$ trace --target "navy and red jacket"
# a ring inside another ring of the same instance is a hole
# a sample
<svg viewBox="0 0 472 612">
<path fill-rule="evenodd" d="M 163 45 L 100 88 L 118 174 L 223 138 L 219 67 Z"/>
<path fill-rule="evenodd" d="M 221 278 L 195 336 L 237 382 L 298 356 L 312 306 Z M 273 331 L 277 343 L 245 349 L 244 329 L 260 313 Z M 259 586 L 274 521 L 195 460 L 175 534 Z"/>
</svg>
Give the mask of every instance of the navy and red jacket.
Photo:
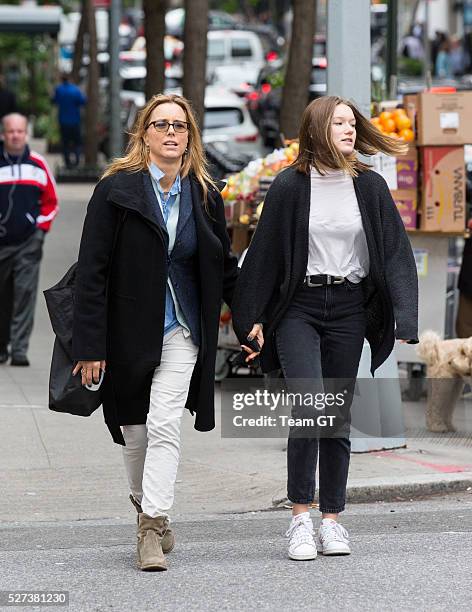
<svg viewBox="0 0 472 612">
<path fill-rule="evenodd" d="M 55 181 L 45 159 L 40 155 L 32 151 L 26 146 L 22 154 L 18 157 L 11 157 L 4 149 L 3 142 L 0 142 L 0 246 L 20 244 L 25 241 L 39 228 L 45 232 L 49 231 L 52 222 L 58 211 L 58 205 Z"/>
</svg>

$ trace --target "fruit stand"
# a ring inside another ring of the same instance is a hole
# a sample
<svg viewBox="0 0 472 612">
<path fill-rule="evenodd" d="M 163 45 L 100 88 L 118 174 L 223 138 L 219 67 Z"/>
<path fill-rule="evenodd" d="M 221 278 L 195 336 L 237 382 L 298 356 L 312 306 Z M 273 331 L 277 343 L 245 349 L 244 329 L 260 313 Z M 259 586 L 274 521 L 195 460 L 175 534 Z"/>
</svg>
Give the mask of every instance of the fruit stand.
<svg viewBox="0 0 472 612">
<path fill-rule="evenodd" d="M 279 172 L 293 163 L 298 153 L 298 142 L 290 142 L 285 148 L 277 149 L 264 158 L 251 161 L 241 172 L 228 177 L 226 185 L 222 192 L 225 203 L 225 211 L 228 228 L 232 241 L 233 252 L 239 255 L 247 248 L 263 208 L 263 200 L 272 180 Z"/>
</svg>

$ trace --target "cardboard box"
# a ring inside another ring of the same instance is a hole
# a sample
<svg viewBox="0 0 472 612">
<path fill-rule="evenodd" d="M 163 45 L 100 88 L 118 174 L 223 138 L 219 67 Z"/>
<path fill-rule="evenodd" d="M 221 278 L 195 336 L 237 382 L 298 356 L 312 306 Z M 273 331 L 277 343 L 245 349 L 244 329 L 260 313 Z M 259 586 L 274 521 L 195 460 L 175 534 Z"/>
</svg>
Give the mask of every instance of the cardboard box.
<svg viewBox="0 0 472 612">
<path fill-rule="evenodd" d="M 396 158 L 397 180 L 397 190 L 416 190 L 418 186 L 418 151 L 415 145 L 410 144 L 406 154 Z"/>
<path fill-rule="evenodd" d="M 393 190 L 391 193 L 406 229 L 416 229 L 417 225 L 417 189 L 402 189 L 400 190 Z"/>
<path fill-rule="evenodd" d="M 464 91 L 462 92 L 441 94 L 437 93 L 422 92 L 417 95 L 416 121 L 417 135 L 417 144 L 422 146 L 439 145 L 463 145 L 472 143 L 472 91 Z M 412 97 L 408 96 L 406 101 L 407 111 L 410 114 L 414 112 L 414 103 Z"/>
<path fill-rule="evenodd" d="M 418 107 L 418 94 L 405 94 L 403 97 L 403 105 L 410 120 L 412 125 L 412 129 L 414 129 L 416 135 L 417 131 L 416 119 Z"/>
<path fill-rule="evenodd" d="M 375 154 L 371 159 L 374 170 L 383 176 L 391 190 L 417 189 L 418 183 L 418 150 L 416 146 L 409 144 L 407 153 L 396 158 L 382 153 Z"/>
<path fill-rule="evenodd" d="M 422 181 L 422 197 L 420 229 L 428 231 L 460 232 L 465 230 L 466 207 L 465 192 L 465 170 L 464 147 L 423 147 L 421 151 Z"/>
</svg>

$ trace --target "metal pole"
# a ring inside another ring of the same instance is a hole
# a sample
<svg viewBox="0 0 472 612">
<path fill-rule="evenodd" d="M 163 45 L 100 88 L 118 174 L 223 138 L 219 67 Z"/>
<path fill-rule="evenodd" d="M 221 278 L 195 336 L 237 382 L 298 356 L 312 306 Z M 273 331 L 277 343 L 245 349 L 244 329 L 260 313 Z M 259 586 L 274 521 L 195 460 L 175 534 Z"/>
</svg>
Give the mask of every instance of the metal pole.
<svg viewBox="0 0 472 612">
<path fill-rule="evenodd" d="M 430 10 L 429 0 L 425 0 L 424 25 L 423 39 L 424 53 L 424 62 L 423 71 L 425 86 L 428 90 L 431 86 L 432 82 L 431 51 L 431 48 L 429 36 L 429 8 Z"/>
<path fill-rule="evenodd" d="M 371 91 L 370 1 L 371 0 L 328 0 L 328 38 L 328 94 L 341 96 L 354 102 L 365 116 L 370 117 Z M 372 413 L 377 420 L 381 433 L 383 423 L 392 419 L 400 422 L 402 413 L 399 381 L 395 380 L 398 374 L 393 353 L 385 370 L 377 375 L 392 379 L 392 386 L 383 385 L 378 392 L 378 399 L 372 396 L 372 402 L 377 404 L 372 409 Z M 404 439 L 375 438 L 362 438 L 359 433 L 353 437 L 351 449 L 355 452 L 400 446 L 404 444 Z M 364 347 L 359 370 L 358 378 L 369 378 L 370 356 L 367 342 Z"/>
<path fill-rule="evenodd" d="M 398 0 L 389 0 L 388 4 L 387 23 L 387 45 L 386 68 L 386 84 L 388 92 L 388 97 L 391 99 L 396 99 L 397 95 L 397 73 L 398 75 L 397 64 L 398 34 Z"/>
<path fill-rule="evenodd" d="M 120 100 L 121 82 L 119 66 L 119 54 L 120 50 L 119 41 L 119 27 L 121 19 L 121 0 L 110 0 L 109 19 L 109 94 L 110 106 L 109 153 L 110 157 L 116 157 L 122 155 L 123 129 L 121 119 L 121 107 Z"/>
<path fill-rule="evenodd" d="M 371 90 L 371 60 L 370 27 L 370 0 L 330 0 L 327 4 L 328 10 L 327 38 L 328 82 L 328 94 L 341 96 L 353 100 L 366 116 L 370 118 Z"/>
</svg>

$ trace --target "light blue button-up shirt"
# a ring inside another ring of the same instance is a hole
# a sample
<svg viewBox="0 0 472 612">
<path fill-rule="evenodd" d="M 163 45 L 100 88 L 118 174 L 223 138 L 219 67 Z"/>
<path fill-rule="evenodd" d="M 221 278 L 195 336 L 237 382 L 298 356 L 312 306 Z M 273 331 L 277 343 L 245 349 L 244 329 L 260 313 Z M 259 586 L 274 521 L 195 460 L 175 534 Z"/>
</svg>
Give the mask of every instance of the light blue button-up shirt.
<svg viewBox="0 0 472 612">
<path fill-rule="evenodd" d="M 169 256 L 174 246 L 179 215 L 180 198 L 181 188 L 181 179 L 179 173 L 177 176 L 166 198 L 159 181 L 166 175 L 156 164 L 151 163 L 150 168 L 151 181 L 165 222 L 169 238 L 168 252 Z M 184 336 L 190 335 L 190 331 L 180 308 L 170 277 L 168 277 L 166 292 L 165 321 L 164 326 L 164 335 L 165 335 L 180 325 L 184 328 Z"/>
</svg>

